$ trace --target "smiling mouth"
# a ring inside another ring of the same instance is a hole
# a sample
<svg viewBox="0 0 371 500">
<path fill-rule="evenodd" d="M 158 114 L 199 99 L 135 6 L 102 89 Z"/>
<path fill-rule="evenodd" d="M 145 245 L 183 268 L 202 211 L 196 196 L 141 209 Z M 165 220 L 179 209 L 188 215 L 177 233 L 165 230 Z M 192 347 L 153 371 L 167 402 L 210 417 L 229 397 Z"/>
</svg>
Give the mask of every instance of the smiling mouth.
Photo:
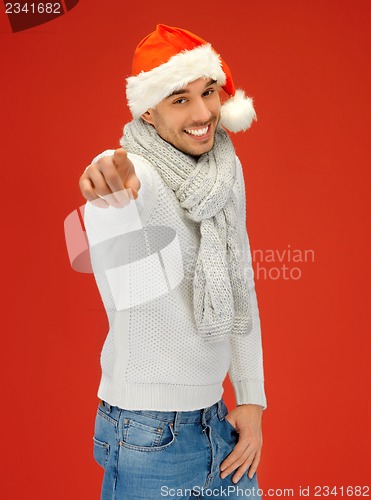
<svg viewBox="0 0 371 500">
<path fill-rule="evenodd" d="M 201 128 L 193 129 L 185 129 L 184 132 L 191 136 L 195 138 L 205 138 L 208 134 L 210 130 L 210 124 L 209 124 L 206 126 Z"/>
</svg>

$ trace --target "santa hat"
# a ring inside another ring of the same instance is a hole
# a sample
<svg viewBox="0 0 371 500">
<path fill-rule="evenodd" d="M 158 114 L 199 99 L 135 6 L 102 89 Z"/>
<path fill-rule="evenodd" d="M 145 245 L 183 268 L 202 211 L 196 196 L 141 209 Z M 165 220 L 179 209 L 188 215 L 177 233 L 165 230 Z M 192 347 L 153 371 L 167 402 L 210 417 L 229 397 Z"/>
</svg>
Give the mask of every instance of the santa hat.
<svg viewBox="0 0 371 500">
<path fill-rule="evenodd" d="M 221 107 L 221 125 L 230 131 L 236 132 L 248 129 L 256 117 L 252 98 L 246 97 L 244 91 L 235 89 L 230 69 L 217 52 L 205 40 L 186 30 L 159 24 L 154 32 L 145 37 L 136 48 L 133 61 L 132 74 L 127 80 L 126 93 L 129 107 L 134 118 L 138 118 L 149 109 L 154 107 L 161 101 L 169 95 L 201 77 L 216 80 L 230 97 Z"/>
</svg>

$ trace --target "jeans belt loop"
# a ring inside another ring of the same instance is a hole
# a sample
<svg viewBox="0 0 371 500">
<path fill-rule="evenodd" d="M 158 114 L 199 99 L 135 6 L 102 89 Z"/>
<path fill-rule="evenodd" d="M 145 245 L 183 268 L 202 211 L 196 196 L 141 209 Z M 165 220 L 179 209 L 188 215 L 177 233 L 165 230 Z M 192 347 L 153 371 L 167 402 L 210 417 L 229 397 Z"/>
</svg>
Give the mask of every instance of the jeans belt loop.
<svg viewBox="0 0 371 500">
<path fill-rule="evenodd" d="M 222 400 L 223 399 L 219 400 L 217 404 L 218 406 L 217 412 L 219 420 L 222 421 L 223 421 L 225 417 L 224 415 L 223 408 L 223 404 Z"/>
<path fill-rule="evenodd" d="M 100 400 L 101 407 L 102 405 L 108 413 L 111 413 L 112 409 L 112 406 L 103 400 Z"/>
</svg>

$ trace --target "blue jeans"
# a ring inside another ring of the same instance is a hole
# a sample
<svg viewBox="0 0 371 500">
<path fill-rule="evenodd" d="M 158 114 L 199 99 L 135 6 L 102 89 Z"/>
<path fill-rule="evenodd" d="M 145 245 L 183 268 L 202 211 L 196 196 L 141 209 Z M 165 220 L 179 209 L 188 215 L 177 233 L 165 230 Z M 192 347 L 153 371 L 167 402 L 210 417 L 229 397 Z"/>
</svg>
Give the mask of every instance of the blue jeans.
<svg viewBox="0 0 371 500">
<path fill-rule="evenodd" d="M 144 411 L 123 410 L 105 403 L 99 405 L 96 416 L 94 440 L 94 459 L 105 469 L 101 495 L 101 500 L 141 500 L 174 498 L 191 499 L 204 498 L 211 499 L 260 498 L 256 474 L 250 480 L 246 472 L 237 484 L 232 483 L 233 472 L 224 479 L 220 478 L 220 464 L 233 449 L 238 440 L 238 434 L 225 417 L 228 411 L 222 399 L 212 406 L 201 410 L 180 412 Z"/>
</svg>

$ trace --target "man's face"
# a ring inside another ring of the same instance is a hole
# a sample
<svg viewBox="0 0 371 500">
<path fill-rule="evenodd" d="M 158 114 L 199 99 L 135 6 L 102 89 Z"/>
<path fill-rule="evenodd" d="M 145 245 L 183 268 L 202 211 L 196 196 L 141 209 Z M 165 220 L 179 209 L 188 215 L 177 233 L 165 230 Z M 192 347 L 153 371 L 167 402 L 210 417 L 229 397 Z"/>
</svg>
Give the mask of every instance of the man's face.
<svg viewBox="0 0 371 500">
<path fill-rule="evenodd" d="M 220 117 L 221 104 L 219 94 L 220 87 L 216 82 L 210 79 L 199 78 L 161 101 L 156 107 L 147 111 L 142 117 L 146 121 L 154 126 L 158 134 L 166 141 L 182 152 L 194 156 L 198 156 L 211 150 L 214 144 L 215 131 Z"/>
</svg>

